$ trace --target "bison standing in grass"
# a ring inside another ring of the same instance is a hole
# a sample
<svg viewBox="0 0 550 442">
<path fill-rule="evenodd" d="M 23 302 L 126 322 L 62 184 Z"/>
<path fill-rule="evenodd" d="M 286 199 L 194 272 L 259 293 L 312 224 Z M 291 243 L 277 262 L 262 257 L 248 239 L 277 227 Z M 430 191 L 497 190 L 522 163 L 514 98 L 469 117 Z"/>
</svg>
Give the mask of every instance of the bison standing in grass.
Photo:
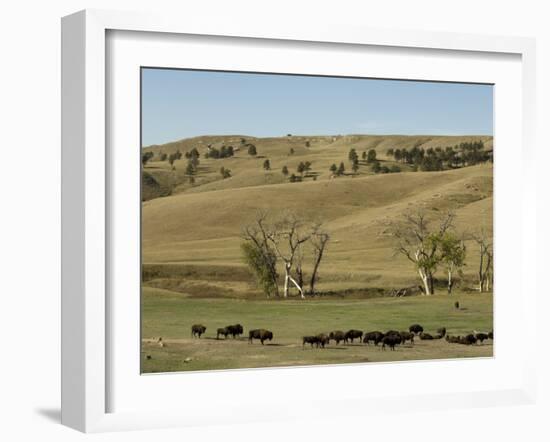
<svg viewBox="0 0 550 442">
<path fill-rule="evenodd" d="M 216 339 L 219 339 L 219 336 L 222 335 L 224 335 L 225 340 L 230 333 L 228 327 L 224 327 L 222 328 L 218 328 L 217 331 Z"/>
<path fill-rule="evenodd" d="M 196 337 L 200 338 L 202 334 L 204 334 L 206 330 L 206 328 L 204 325 L 200 324 L 194 324 L 191 329 L 192 337 Z"/>
<path fill-rule="evenodd" d="M 333 331 L 329 333 L 329 340 L 334 340 L 336 343 L 338 345 L 340 341 L 345 341 L 345 335 L 343 331 L 337 330 L 338 331 Z"/>
<path fill-rule="evenodd" d="M 401 336 L 398 334 L 387 334 L 383 337 L 382 342 L 382 348 L 384 351 L 386 346 L 389 346 L 392 351 L 396 350 L 395 349 L 395 346 L 400 344 L 401 342 Z"/>
<path fill-rule="evenodd" d="M 480 341 L 480 343 L 483 343 L 483 341 L 489 339 L 489 337 L 487 333 L 477 332 L 475 335 L 477 341 Z"/>
<path fill-rule="evenodd" d="M 329 344 L 330 340 L 329 336 L 323 333 L 316 335 L 317 340 L 317 344 L 318 348 L 320 346 L 323 348 L 327 345 Z"/>
<path fill-rule="evenodd" d="M 407 343 L 405 342 L 410 341 L 411 344 L 414 344 L 414 337 L 415 337 L 414 333 L 404 331 L 400 332 L 402 343 Z"/>
<path fill-rule="evenodd" d="M 347 343 L 350 341 L 353 343 L 354 339 L 358 339 L 361 341 L 362 335 L 363 337 L 363 332 L 359 330 L 356 330 L 352 329 L 348 331 L 347 331 L 344 336 L 344 342 Z"/>
<path fill-rule="evenodd" d="M 258 339 L 260 340 L 262 345 L 264 345 L 264 341 L 269 340 L 270 342 L 273 338 L 273 334 L 271 331 L 263 329 L 254 329 L 256 330 L 251 330 L 249 333 L 249 343 L 253 343 L 253 339 Z"/>
<path fill-rule="evenodd" d="M 311 346 L 312 348 L 314 344 L 317 345 L 318 345 L 318 340 L 317 336 L 304 336 L 303 339 L 303 347 L 304 347 L 306 343 L 311 344 Z"/>
<path fill-rule="evenodd" d="M 363 342 L 368 345 L 371 341 L 373 342 L 375 346 L 379 346 L 378 345 L 382 340 L 384 336 L 383 332 L 377 331 L 372 331 L 374 332 L 369 332 L 364 334 Z"/>
<path fill-rule="evenodd" d="M 233 338 L 235 338 L 243 334 L 244 330 L 242 325 L 240 324 L 234 324 L 236 325 L 231 325 L 226 327 L 227 331 L 228 329 L 228 334 L 231 334 Z"/>
<path fill-rule="evenodd" d="M 419 324 L 414 324 L 410 326 L 409 329 L 410 332 L 415 334 L 416 335 L 423 332 L 424 331 L 423 327 Z"/>
</svg>

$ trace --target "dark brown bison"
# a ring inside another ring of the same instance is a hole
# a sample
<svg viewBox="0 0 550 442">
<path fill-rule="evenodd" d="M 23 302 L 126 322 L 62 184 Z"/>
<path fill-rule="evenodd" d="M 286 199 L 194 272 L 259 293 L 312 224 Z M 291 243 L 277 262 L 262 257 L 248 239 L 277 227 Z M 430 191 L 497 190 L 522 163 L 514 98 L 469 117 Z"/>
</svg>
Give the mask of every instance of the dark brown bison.
<svg viewBox="0 0 550 442">
<path fill-rule="evenodd" d="M 488 338 L 492 340 L 494 339 L 494 335 L 492 329 L 488 334 Z"/>
<path fill-rule="evenodd" d="M 446 328 L 444 327 L 437 329 L 437 333 L 435 337 L 433 338 L 438 339 L 442 339 L 446 334 Z"/>
<path fill-rule="evenodd" d="M 269 340 L 270 342 L 273 338 L 273 334 L 271 331 L 263 329 L 257 329 L 249 331 L 249 343 L 253 343 L 253 339 L 258 339 L 260 340 L 262 345 L 264 345 L 264 341 Z"/>
<path fill-rule="evenodd" d="M 231 325 L 226 327 L 227 331 L 228 329 L 228 334 L 232 335 L 233 338 L 237 337 L 243 334 L 244 330 L 242 325 L 240 324 L 234 324 L 236 325 Z"/>
<path fill-rule="evenodd" d="M 311 344 L 311 346 L 312 348 L 314 344 L 317 345 L 318 345 L 318 340 L 317 336 L 304 336 L 303 339 L 303 347 L 304 347 L 306 343 Z"/>
<path fill-rule="evenodd" d="M 421 340 L 433 340 L 434 338 L 431 334 L 422 332 L 419 336 Z"/>
<path fill-rule="evenodd" d="M 226 337 L 230 334 L 230 330 L 229 332 L 228 327 L 223 327 L 225 328 L 218 328 L 217 331 L 216 339 L 219 339 L 219 336 L 222 335 L 225 337 L 223 338 L 228 338 Z"/>
<path fill-rule="evenodd" d="M 334 340 L 336 343 L 338 345 L 340 341 L 344 341 L 345 339 L 345 335 L 343 331 L 337 330 L 338 331 L 333 331 L 329 333 L 329 340 Z"/>
<path fill-rule="evenodd" d="M 472 345 L 476 343 L 477 341 L 476 337 L 472 334 L 469 334 L 465 336 L 452 337 L 447 341 L 450 342 L 454 342 L 465 345 Z"/>
<path fill-rule="evenodd" d="M 329 344 L 330 340 L 329 336 L 323 333 L 316 335 L 317 340 L 317 344 L 318 348 L 320 346 L 323 348 L 327 345 Z"/>
<path fill-rule="evenodd" d="M 479 332 L 475 334 L 475 336 L 477 341 L 480 341 L 480 343 L 483 343 L 484 340 L 489 339 L 489 337 L 487 333 L 485 333 Z"/>
<path fill-rule="evenodd" d="M 454 336 L 446 335 L 445 338 L 446 341 L 450 343 L 459 343 L 461 337 L 459 336 Z"/>
<path fill-rule="evenodd" d="M 356 330 L 352 329 L 348 331 L 347 331 L 344 336 L 344 342 L 346 343 L 350 340 L 352 344 L 354 340 L 354 339 L 358 339 L 361 341 L 362 335 L 363 337 L 363 332 L 359 330 Z"/>
<path fill-rule="evenodd" d="M 391 350 L 395 351 L 395 346 L 400 344 L 401 342 L 401 336 L 398 334 L 387 334 L 383 337 L 382 342 L 382 348 L 384 351 L 386 346 L 389 346 Z"/>
<path fill-rule="evenodd" d="M 192 337 L 194 337 L 198 336 L 199 339 L 203 333 L 204 334 L 206 330 L 206 327 L 200 324 L 194 324 L 191 329 Z"/>
<path fill-rule="evenodd" d="M 405 331 L 401 331 L 403 332 L 400 332 L 402 343 L 405 343 L 410 340 L 411 344 L 414 344 L 414 337 L 415 337 L 414 333 L 409 332 Z"/>
<path fill-rule="evenodd" d="M 460 307 L 460 305 L 458 301 L 457 300 L 454 304 L 455 309 L 457 309 L 457 311 Z"/>
<path fill-rule="evenodd" d="M 424 331 L 423 327 L 419 324 L 414 324 L 410 326 L 409 329 L 410 332 L 415 334 L 415 335 L 423 332 Z"/>
<path fill-rule="evenodd" d="M 363 342 L 368 345 L 370 343 L 368 342 L 373 342 L 376 347 L 382 340 L 384 336 L 383 332 L 377 331 L 372 331 L 374 332 L 369 332 L 364 334 Z"/>
</svg>

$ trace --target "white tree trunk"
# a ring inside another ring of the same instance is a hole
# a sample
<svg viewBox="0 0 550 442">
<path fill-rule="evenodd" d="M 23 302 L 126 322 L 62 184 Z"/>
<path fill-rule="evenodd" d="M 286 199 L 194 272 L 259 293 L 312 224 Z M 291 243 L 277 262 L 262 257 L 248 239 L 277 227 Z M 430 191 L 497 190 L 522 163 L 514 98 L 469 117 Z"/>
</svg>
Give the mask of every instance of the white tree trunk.
<svg viewBox="0 0 550 442">
<path fill-rule="evenodd" d="M 285 271 L 284 288 L 284 292 L 283 297 L 286 298 L 288 297 L 289 283 L 289 277 L 290 279 L 289 270 L 289 265 L 287 264 L 285 264 Z"/>
<path fill-rule="evenodd" d="M 302 299 L 306 298 L 304 296 L 304 295 L 302 287 L 300 287 L 300 285 L 289 275 L 288 277 L 290 281 L 294 284 L 299 291 Z"/>
<path fill-rule="evenodd" d="M 419 269 L 419 274 L 424 286 L 425 295 L 431 295 L 431 288 L 430 286 L 428 277 L 426 273 L 421 269 Z"/>
</svg>

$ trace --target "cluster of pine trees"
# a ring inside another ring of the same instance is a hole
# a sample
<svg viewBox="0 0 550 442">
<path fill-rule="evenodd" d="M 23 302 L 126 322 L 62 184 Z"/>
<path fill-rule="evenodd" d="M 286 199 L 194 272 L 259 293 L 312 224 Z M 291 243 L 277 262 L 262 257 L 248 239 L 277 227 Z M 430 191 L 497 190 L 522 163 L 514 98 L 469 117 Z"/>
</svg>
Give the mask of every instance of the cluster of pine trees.
<svg viewBox="0 0 550 442">
<path fill-rule="evenodd" d="M 439 147 L 426 149 L 416 146 L 409 150 L 405 148 L 401 149 L 390 149 L 386 152 L 388 156 L 393 157 L 395 161 L 407 164 L 412 165 L 414 170 L 431 171 L 435 171 L 474 165 L 486 162 L 492 160 L 492 156 L 491 152 L 484 149 L 484 144 L 482 140 L 471 142 L 464 142 L 454 146 L 448 146 L 444 148 Z"/>
</svg>

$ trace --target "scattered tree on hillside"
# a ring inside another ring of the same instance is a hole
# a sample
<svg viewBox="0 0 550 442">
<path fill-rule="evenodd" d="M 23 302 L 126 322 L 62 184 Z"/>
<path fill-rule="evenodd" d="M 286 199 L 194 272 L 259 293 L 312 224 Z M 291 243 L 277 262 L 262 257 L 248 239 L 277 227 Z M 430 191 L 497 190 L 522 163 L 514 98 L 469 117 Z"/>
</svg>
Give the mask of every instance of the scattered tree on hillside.
<svg viewBox="0 0 550 442">
<path fill-rule="evenodd" d="M 365 161 L 367 157 L 367 155 L 366 151 L 363 151 L 362 154 L 362 160 Z"/>
<path fill-rule="evenodd" d="M 357 149 L 351 148 L 348 154 L 348 158 L 351 163 L 352 161 L 352 163 L 358 159 L 358 156 L 356 150 Z"/>
<path fill-rule="evenodd" d="M 369 163 L 373 163 L 375 160 L 376 162 L 376 152 L 374 149 L 370 149 L 367 154 L 367 162 Z"/>
<path fill-rule="evenodd" d="M 289 155 L 293 155 L 295 152 L 293 148 L 290 148 L 289 153 Z"/>
<path fill-rule="evenodd" d="M 338 167 L 333 163 L 330 167 L 329 171 L 330 170 L 333 174 L 336 174 L 338 169 Z"/>
<path fill-rule="evenodd" d="M 191 176 L 192 175 L 195 173 L 195 168 L 194 168 L 192 163 L 189 161 L 186 167 L 186 171 L 185 172 L 186 174 Z"/>
<path fill-rule="evenodd" d="M 159 158 L 160 156 L 160 161 L 166 161 L 168 156 L 166 153 L 160 153 Z"/>
<path fill-rule="evenodd" d="M 256 156 L 257 154 L 257 150 L 255 146 L 256 145 L 250 144 L 248 146 L 248 154 L 252 156 Z"/>
<path fill-rule="evenodd" d="M 225 168 L 222 166 L 220 169 L 220 174 L 222 177 L 222 179 L 225 179 L 231 177 L 231 172 L 230 170 Z"/>
<path fill-rule="evenodd" d="M 285 166 L 287 165 L 283 166 L 282 171 L 281 171 L 284 176 L 287 177 L 289 173 L 287 166 Z"/>
<path fill-rule="evenodd" d="M 149 152 L 144 152 L 142 155 L 142 165 L 144 166 L 146 165 L 148 161 L 152 159 L 154 155 L 153 152 L 147 151 Z"/>
<path fill-rule="evenodd" d="M 310 142 L 308 139 L 305 143 L 305 147 L 308 148 L 310 147 Z"/>
<path fill-rule="evenodd" d="M 371 166 L 371 170 L 375 173 L 379 173 L 381 169 L 381 166 L 379 161 L 374 161 Z"/>
<path fill-rule="evenodd" d="M 395 242 L 395 252 L 404 255 L 407 259 L 413 263 L 422 281 L 424 293 L 431 296 L 434 292 L 434 274 L 441 259 L 441 255 L 439 251 L 441 240 L 447 232 L 451 230 L 454 215 L 450 212 L 443 216 L 439 221 L 437 228 L 432 229 L 428 220 L 425 212 L 421 210 L 413 214 L 411 213 L 405 214 L 402 220 L 390 222 L 389 231 Z"/>
<path fill-rule="evenodd" d="M 303 176 L 303 174 L 305 170 L 305 164 L 302 162 L 300 162 L 297 167 L 297 172 L 301 175 L 299 176 Z"/>
<path fill-rule="evenodd" d="M 353 171 L 355 175 L 359 169 L 359 163 L 358 159 L 355 159 L 352 164 L 352 171 Z"/>
<path fill-rule="evenodd" d="M 394 150 L 395 149 L 391 148 L 387 150 L 386 153 L 387 156 L 392 157 L 394 156 Z"/>
<path fill-rule="evenodd" d="M 345 173 L 345 167 L 343 162 L 341 162 L 339 166 L 337 171 L 337 175 L 341 176 L 342 175 Z"/>
<path fill-rule="evenodd" d="M 174 154 L 170 154 L 168 160 L 170 165 L 174 168 L 174 162 L 175 162 L 177 158 L 177 154 L 173 153 Z"/>
<path fill-rule="evenodd" d="M 263 164 L 263 169 L 267 171 L 271 169 L 270 162 L 270 160 L 268 159 L 266 159 Z"/>
</svg>

